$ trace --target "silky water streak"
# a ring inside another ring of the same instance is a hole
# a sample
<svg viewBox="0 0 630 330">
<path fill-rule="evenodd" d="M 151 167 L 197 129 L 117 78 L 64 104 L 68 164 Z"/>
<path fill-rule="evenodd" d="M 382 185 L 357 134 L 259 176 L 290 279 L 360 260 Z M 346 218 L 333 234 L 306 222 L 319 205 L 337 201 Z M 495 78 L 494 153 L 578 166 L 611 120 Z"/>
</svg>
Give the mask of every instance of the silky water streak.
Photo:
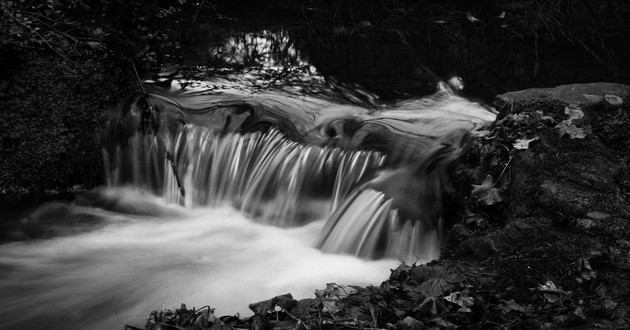
<svg viewBox="0 0 630 330">
<path fill-rule="evenodd" d="M 454 95 L 446 88 L 431 97 L 400 102 L 392 105 L 360 105 L 344 103 L 332 97 L 296 95 L 285 91 L 261 91 L 246 93 L 241 90 L 185 90 L 169 91 L 154 89 L 150 93 L 129 101 L 110 118 L 109 128 L 126 127 L 128 139 L 104 152 L 110 186 L 133 185 L 154 191 L 168 202 L 190 207 L 231 205 L 256 221 L 282 227 L 302 226 L 322 217 L 329 219 L 316 241 L 316 246 L 325 252 L 347 254 L 368 259 L 393 258 L 414 262 L 430 260 L 438 256 L 444 229 L 442 210 L 442 181 L 447 167 L 462 155 L 473 133 L 495 117 L 492 110 Z"/>
</svg>

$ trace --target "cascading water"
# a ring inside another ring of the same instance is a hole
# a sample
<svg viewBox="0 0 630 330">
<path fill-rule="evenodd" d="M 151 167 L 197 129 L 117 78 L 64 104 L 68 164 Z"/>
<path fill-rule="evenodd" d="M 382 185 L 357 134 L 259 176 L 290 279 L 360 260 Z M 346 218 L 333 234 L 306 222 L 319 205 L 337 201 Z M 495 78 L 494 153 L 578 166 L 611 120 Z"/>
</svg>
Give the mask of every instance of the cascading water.
<svg viewBox="0 0 630 330">
<path fill-rule="evenodd" d="M 482 107 L 454 96 L 446 90 L 431 99 L 404 102 L 389 108 L 373 109 L 337 104 L 323 98 L 299 96 L 279 91 L 248 94 L 231 91 L 156 91 L 145 98 L 139 97 L 135 103 L 141 111 L 128 110 L 136 123 L 147 122 L 147 118 L 161 117 L 159 123 L 149 128 L 137 124 L 125 146 L 113 148 L 114 156 L 105 151 L 109 166 L 110 185 L 117 186 L 128 183 L 150 187 L 168 202 L 181 204 L 188 207 L 215 206 L 228 203 L 254 219 L 282 227 L 301 225 L 326 216 L 328 221 L 316 244 L 325 252 L 349 254 L 364 258 L 396 258 L 409 261 L 433 259 L 438 256 L 443 229 L 441 190 L 440 180 L 446 167 L 462 154 L 468 132 L 494 115 Z M 142 109 L 141 102 L 145 102 L 152 107 Z"/>
<path fill-rule="evenodd" d="M 172 308 L 184 302 L 191 306 L 211 305 L 221 315 L 245 311 L 246 304 L 288 292 L 299 298 L 311 297 L 313 291 L 328 282 L 363 285 L 379 284 L 400 259 L 424 262 L 438 256 L 442 233 L 441 182 L 445 167 L 463 153 L 467 134 L 495 116 L 483 107 L 447 93 L 387 106 L 341 104 L 332 98 L 293 94 L 283 91 L 244 92 L 239 89 L 196 92 L 179 92 L 152 90 L 150 94 L 128 100 L 110 113 L 104 156 L 109 187 L 79 195 L 74 202 L 45 204 L 20 221 L 27 227 L 39 230 L 20 232 L 21 236 L 47 239 L 0 244 L 0 309 L 8 315 L 0 324 L 7 329 L 87 328 L 98 329 L 121 328 L 124 323 L 142 324 L 150 309 Z"/>
<path fill-rule="evenodd" d="M 336 148 L 327 148 L 308 146 L 289 140 L 279 131 L 272 129 L 265 133 L 235 134 L 221 135 L 212 129 L 188 124 L 181 127 L 173 138 L 165 137 L 165 147 L 159 147 L 155 136 L 132 135 L 124 149 L 117 147 L 112 158 L 106 151 L 106 158 L 114 163 L 115 168 L 110 171 L 108 181 L 111 186 L 119 186 L 130 183 L 139 187 L 153 187 L 168 202 L 192 207 L 217 206 L 228 203 L 252 217 L 262 219 L 268 223 L 284 227 L 298 225 L 327 215 L 331 207 L 331 199 L 338 202 L 358 180 L 384 164 L 384 156 L 377 152 L 369 151 L 347 151 Z M 123 179 L 120 172 L 128 172 L 128 176 Z"/>
<path fill-rule="evenodd" d="M 282 227 L 301 225 L 326 216 L 328 221 L 316 244 L 325 252 L 350 254 L 364 258 L 397 258 L 409 261 L 433 259 L 438 256 L 443 229 L 441 189 L 440 179 L 446 166 L 458 158 L 466 144 L 467 132 L 494 115 L 476 104 L 455 97 L 445 89 L 434 98 L 404 102 L 386 109 L 370 109 L 357 106 L 336 104 L 323 98 L 298 96 L 281 92 L 266 92 L 245 95 L 239 92 L 194 91 L 157 91 L 135 102 L 140 111 L 129 108 L 135 123 L 147 122 L 147 118 L 161 117 L 160 123 L 148 129 L 137 124 L 126 145 L 113 147 L 114 156 L 106 151 L 111 185 L 131 184 L 150 187 L 168 202 L 194 207 L 230 204 L 254 219 Z M 152 107 L 142 109 L 141 101 Z M 110 125 L 121 124 L 110 120 Z"/>
</svg>

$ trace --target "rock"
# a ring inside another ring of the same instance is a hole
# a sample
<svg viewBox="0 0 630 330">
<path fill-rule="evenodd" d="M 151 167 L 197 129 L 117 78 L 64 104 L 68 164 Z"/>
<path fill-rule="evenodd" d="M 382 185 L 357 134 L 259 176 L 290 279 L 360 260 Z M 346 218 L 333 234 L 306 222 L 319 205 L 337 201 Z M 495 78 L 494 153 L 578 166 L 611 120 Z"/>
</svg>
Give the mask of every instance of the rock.
<svg viewBox="0 0 630 330">
<path fill-rule="evenodd" d="M 478 237 L 470 238 L 464 241 L 460 245 L 460 253 L 471 256 L 479 260 L 484 260 L 494 256 L 497 254 L 498 250 L 495 246 L 493 240 L 489 237 L 485 236 L 483 237 Z"/>
<path fill-rule="evenodd" d="M 624 195 L 619 184 L 629 170 L 627 166 L 615 152 L 605 147 L 598 138 L 588 134 L 584 139 L 562 138 L 548 128 L 537 132 L 542 142 L 535 148 L 516 153 L 511 168 L 512 181 L 507 190 L 509 209 L 514 213 L 525 215 L 538 214 L 566 218 L 582 218 L 588 212 L 595 210 L 618 213 L 629 211 Z"/>
<path fill-rule="evenodd" d="M 497 96 L 497 105 L 503 105 L 518 101 L 528 101 L 540 98 L 544 98 L 558 100 L 569 105 L 575 105 L 585 107 L 589 107 L 600 103 L 606 100 L 607 103 L 611 103 L 618 104 L 619 100 L 627 99 L 630 94 L 630 86 L 621 84 L 600 82 L 601 83 L 579 84 L 563 85 L 552 88 L 535 88 L 505 93 Z"/>
<path fill-rule="evenodd" d="M 264 315 L 275 311 L 275 307 L 278 306 L 285 310 L 290 310 L 297 304 L 297 300 L 293 299 L 292 295 L 289 293 L 283 295 L 277 296 L 271 299 L 255 303 L 249 304 L 249 309 L 253 311 L 256 315 Z"/>
</svg>

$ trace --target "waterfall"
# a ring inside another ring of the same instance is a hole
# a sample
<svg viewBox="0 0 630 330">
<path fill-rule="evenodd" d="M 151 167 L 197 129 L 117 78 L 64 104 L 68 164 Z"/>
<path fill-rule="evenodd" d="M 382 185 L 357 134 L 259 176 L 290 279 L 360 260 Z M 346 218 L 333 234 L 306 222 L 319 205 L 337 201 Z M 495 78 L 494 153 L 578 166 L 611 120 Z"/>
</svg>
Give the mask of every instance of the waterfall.
<svg viewBox="0 0 630 330">
<path fill-rule="evenodd" d="M 110 170 L 107 182 L 112 186 L 132 185 L 149 188 L 161 194 L 166 202 L 184 205 L 190 207 L 231 205 L 252 217 L 270 224 L 286 227 L 295 226 L 328 215 L 335 201 L 339 202 L 360 179 L 383 165 L 385 156 L 373 151 L 349 151 L 333 148 L 306 146 L 290 140 L 274 128 L 267 132 L 221 135 L 209 128 L 193 125 L 186 125 L 181 127 L 173 139 L 167 138 L 164 147 L 160 147 L 155 136 L 141 136 L 137 134 L 131 137 L 126 148 L 117 147 L 113 158 L 105 150 L 106 158 L 115 163 L 117 168 Z"/>
<path fill-rule="evenodd" d="M 145 188 L 160 196 L 167 202 L 193 208 L 229 205 L 256 221 L 280 227 L 297 227 L 322 218 L 328 219 L 315 244 L 323 252 L 348 254 L 367 259 L 396 258 L 410 261 L 434 259 L 438 256 L 444 230 L 442 211 L 442 181 L 446 167 L 461 156 L 468 142 L 469 133 L 494 118 L 494 114 L 482 106 L 444 92 L 431 98 L 405 101 L 383 109 L 336 103 L 332 98 L 294 95 L 277 91 L 246 94 L 241 91 L 172 92 L 153 90 L 151 94 L 139 97 L 111 113 L 109 127 L 110 135 L 125 137 L 104 150 L 108 185 L 115 187 L 129 185 Z"/>
</svg>

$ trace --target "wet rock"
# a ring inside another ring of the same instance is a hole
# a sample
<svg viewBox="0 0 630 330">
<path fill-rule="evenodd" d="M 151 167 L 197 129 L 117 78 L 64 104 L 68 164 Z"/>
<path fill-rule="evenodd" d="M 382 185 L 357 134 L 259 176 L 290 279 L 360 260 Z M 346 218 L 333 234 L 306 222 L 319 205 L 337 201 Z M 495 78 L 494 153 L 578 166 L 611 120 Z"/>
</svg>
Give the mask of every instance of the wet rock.
<svg viewBox="0 0 630 330">
<path fill-rule="evenodd" d="M 540 111 L 540 105 L 555 105 L 544 110 L 546 115 L 551 116 L 557 123 L 556 129 L 563 134 L 567 134 L 572 138 L 582 138 L 589 134 L 593 133 L 599 137 L 605 145 L 611 146 L 625 153 L 630 147 L 628 143 L 628 132 L 630 128 L 630 115 L 628 109 L 628 100 L 630 96 L 630 86 L 611 83 L 594 83 L 590 84 L 583 84 L 565 85 L 552 88 L 537 88 L 507 93 L 497 96 L 495 103 L 499 108 L 510 109 L 509 113 L 524 111 Z"/>
<path fill-rule="evenodd" d="M 286 310 L 290 310 L 297 304 L 297 300 L 293 299 L 292 295 L 289 293 L 283 295 L 277 296 L 271 299 L 250 304 L 248 308 L 256 314 L 261 315 L 265 315 L 275 311 L 276 305 L 282 309 Z"/>
<path fill-rule="evenodd" d="M 470 238 L 466 240 L 461 243 L 459 248 L 461 254 L 471 256 L 476 259 L 480 260 L 484 260 L 494 256 L 497 254 L 498 250 L 495 246 L 494 241 L 489 237 L 485 236 L 483 237 L 476 237 Z"/>
</svg>

